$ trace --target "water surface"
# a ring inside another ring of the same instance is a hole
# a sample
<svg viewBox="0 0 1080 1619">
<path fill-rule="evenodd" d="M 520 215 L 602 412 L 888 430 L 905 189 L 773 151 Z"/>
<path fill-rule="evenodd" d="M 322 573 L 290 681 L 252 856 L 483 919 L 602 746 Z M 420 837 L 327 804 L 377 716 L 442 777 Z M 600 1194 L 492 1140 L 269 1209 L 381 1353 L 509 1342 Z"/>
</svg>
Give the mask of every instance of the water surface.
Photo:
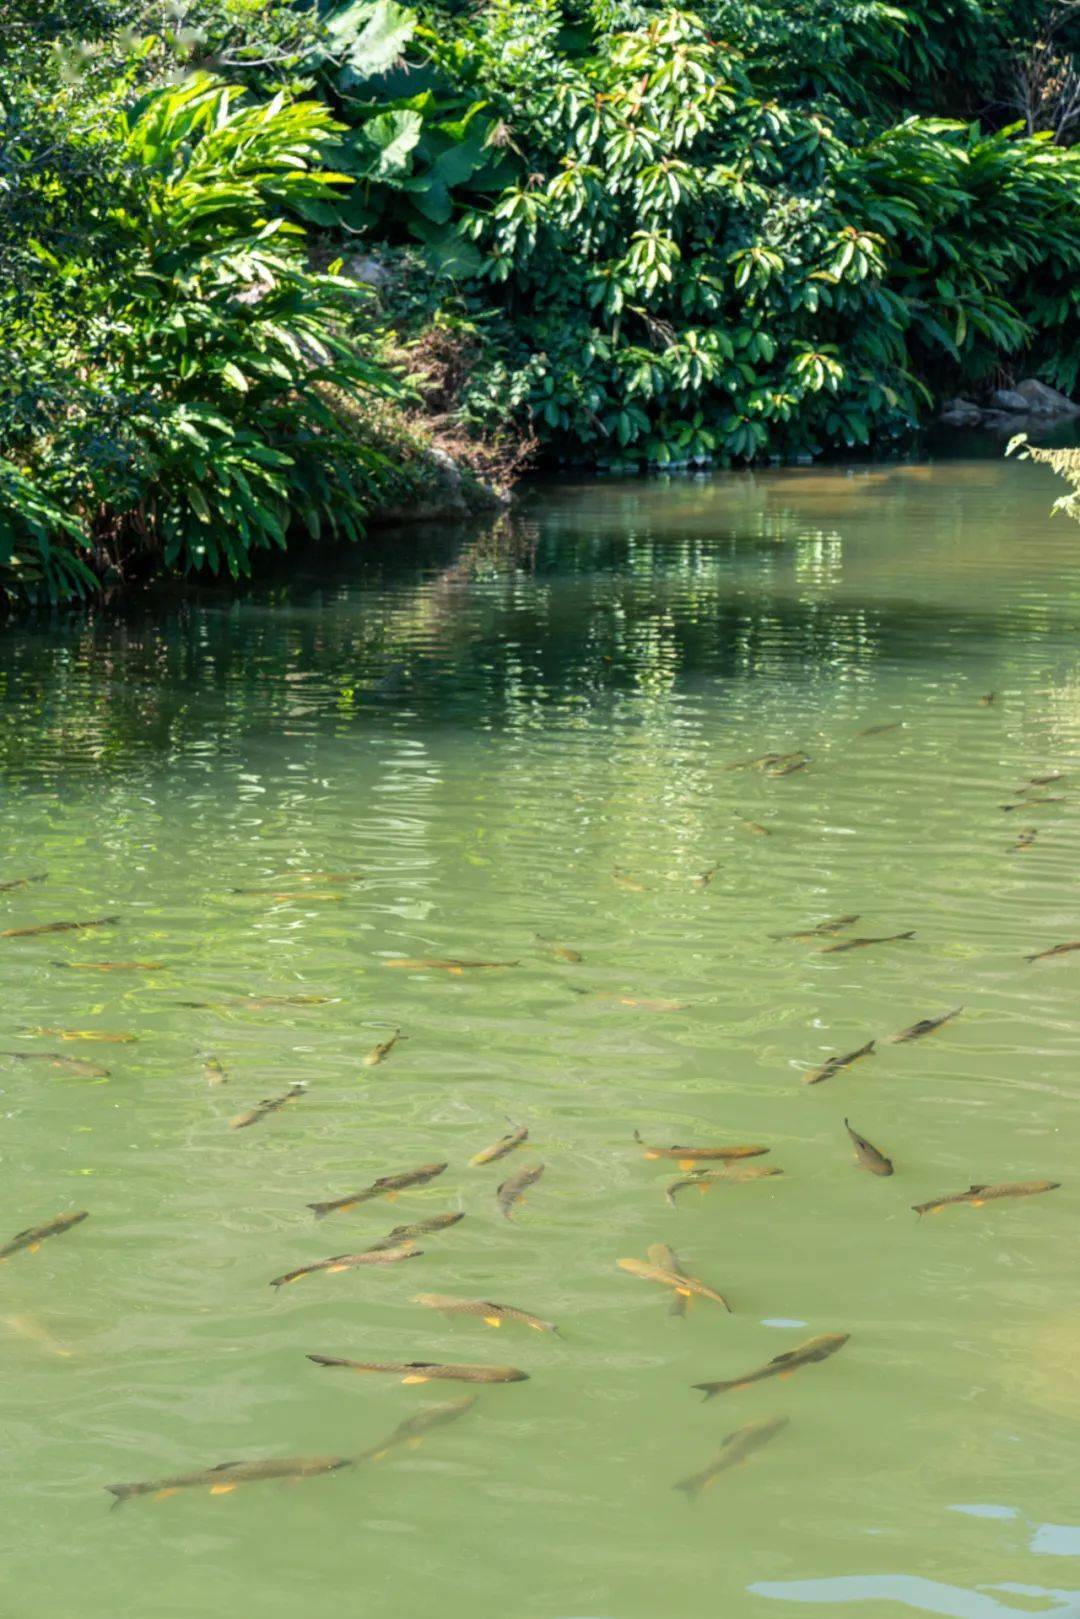
<svg viewBox="0 0 1080 1619">
<path fill-rule="evenodd" d="M 126 1606 L 151 1619 L 522 1615 L 524 1619 L 786 1619 L 816 1603 L 846 1615 L 1080 1613 L 1075 1465 L 1080 1404 L 1080 1320 L 1076 1268 L 1080 953 L 1028 965 L 1023 955 L 1080 936 L 1080 534 L 1049 513 L 1054 481 L 1034 468 L 993 461 L 544 487 L 516 519 L 464 539 L 437 535 L 410 566 L 410 536 L 328 571 L 304 567 L 240 600 L 210 592 L 178 609 L 8 629 L 0 649 L 3 880 L 48 871 L 48 881 L 0 894 L 0 927 L 117 914 L 115 928 L 4 941 L 3 1052 L 59 1052 L 109 1068 L 107 1079 L 2 1056 L 2 1236 L 75 1207 L 91 1219 L 2 1267 L 6 1568 L 13 1613 L 109 1619 Z M 531 1380 L 482 1390 L 474 1410 L 421 1446 L 323 1478 L 109 1508 L 104 1486 L 246 1457 L 364 1451 L 406 1417 L 463 1389 L 322 1371 L 304 1355 L 514 1362 Z M 632 1132 L 656 1142 L 763 1142 L 783 1176 L 664 1201 L 670 1168 L 644 1160 Z M 267 1286 L 282 1271 L 375 1241 L 392 1226 L 456 1207 L 467 1215 L 409 1263 Z M 660 1240 L 733 1302 L 672 1317 L 661 1292 L 615 1268 Z M 733 1377 L 821 1331 L 852 1334 L 827 1363 L 701 1405 L 691 1383 Z M 673 1489 L 745 1421 L 784 1414 L 786 1430 L 691 1504 Z M 559 1322 L 563 1337 L 440 1317 L 409 1302 L 420 1290 L 493 1298 Z M 1052 1195 L 918 1219 L 909 1206 L 972 1183 L 1037 1177 L 1064 1181 Z M 451 1164 L 431 1185 L 316 1223 L 305 1206 L 425 1161 Z M 812 1089 L 799 1076 L 825 1059 L 962 1003 L 963 1015 L 930 1040 L 891 1047 Z M 774 937 L 848 912 L 866 936 L 916 930 L 913 940 L 841 954 Z M 542 1160 L 548 1169 L 512 1224 L 497 1216 L 494 1190 L 507 1173 Z M 231 1132 L 229 1118 L 302 1079 L 306 1095 L 253 1129 Z M 854 1167 L 844 1117 L 896 1160 L 892 1180 Z M 529 1145 L 501 1164 L 466 1167 L 511 1119 L 529 1125 Z M 516 962 L 502 971 L 391 970 L 394 956 Z M 1027 777 L 1065 771 L 1042 807 L 1005 812 Z M 735 764 L 797 749 L 810 765 L 782 778 Z M 40 1028 L 134 1033 L 127 1045 L 66 1041 Z M 242 1008 L 235 997 L 327 996 L 323 1004 Z M 127 975 L 70 970 L 103 959 L 162 963 Z M 408 1038 L 374 1069 L 360 1058 L 399 1027 Z M 582 953 L 580 964 L 555 958 L 537 933 Z M 228 1069 L 227 1085 L 205 1084 L 208 1053 Z"/>
</svg>

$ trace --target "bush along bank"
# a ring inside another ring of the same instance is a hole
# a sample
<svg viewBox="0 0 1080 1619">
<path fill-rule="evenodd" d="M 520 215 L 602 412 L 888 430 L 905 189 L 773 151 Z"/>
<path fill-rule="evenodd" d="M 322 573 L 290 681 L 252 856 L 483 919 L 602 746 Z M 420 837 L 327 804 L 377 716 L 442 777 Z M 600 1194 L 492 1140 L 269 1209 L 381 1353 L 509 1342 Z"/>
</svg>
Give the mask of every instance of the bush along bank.
<svg viewBox="0 0 1080 1619">
<path fill-rule="evenodd" d="M 839 7 L 834 0 L 714 0 L 695 13 L 626 0 L 497 0 L 479 9 L 364 0 L 313 7 L 239 0 L 76 0 L 63 6 L 14 0 L 0 68 L 0 589 L 11 599 L 92 593 L 103 575 L 133 579 L 151 570 L 247 572 L 260 551 L 320 535 L 356 541 L 375 512 L 452 509 L 495 498 L 526 460 L 612 469 L 736 463 L 898 443 L 948 397 L 985 402 L 1028 377 L 1070 394 L 1080 372 L 1080 165 L 1068 88 L 1076 73 L 1080 17 L 1053 0 L 927 0 Z"/>
</svg>

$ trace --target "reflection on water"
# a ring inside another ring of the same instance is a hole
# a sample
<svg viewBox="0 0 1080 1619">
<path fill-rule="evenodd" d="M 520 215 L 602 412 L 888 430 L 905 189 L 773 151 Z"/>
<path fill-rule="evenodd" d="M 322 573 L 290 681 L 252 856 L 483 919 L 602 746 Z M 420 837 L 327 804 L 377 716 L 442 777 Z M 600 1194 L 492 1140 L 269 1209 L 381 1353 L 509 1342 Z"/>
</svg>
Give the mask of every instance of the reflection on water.
<svg viewBox="0 0 1080 1619">
<path fill-rule="evenodd" d="M 1037 468 L 988 462 L 538 487 L 522 514 L 459 541 L 439 533 L 333 563 L 302 562 L 243 597 L 207 590 L 178 608 L 15 627 L 0 642 L 0 884 L 47 871 L 47 882 L 0 890 L 0 931 L 116 913 L 115 928 L 0 940 L 0 1239 L 73 1208 L 91 1219 L 3 1266 L 0 1363 L 5 1373 L 6 1573 L 18 1614 L 110 1619 L 133 1597 L 156 1619 L 230 1611 L 273 1619 L 608 1615 L 613 1619 L 782 1618 L 810 1601 L 852 1612 L 1070 1613 L 1076 1593 L 1045 1589 L 1046 1555 L 1076 1556 L 1075 1431 L 1080 1412 L 1073 1239 L 1078 1212 L 1077 953 L 1029 964 L 1023 957 L 1080 935 L 1080 545 Z M 529 1381 L 479 1390 L 475 1409 L 381 1459 L 323 1477 L 108 1507 L 104 1486 L 249 1458 L 361 1453 L 452 1392 L 320 1370 L 306 1356 L 521 1364 Z M 781 1176 L 663 1197 L 678 1167 L 644 1159 L 632 1133 L 650 1141 L 767 1143 Z M 269 1279 L 380 1240 L 391 1228 L 463 1209 L 462 1222 L 423 1237 L 413 1263 L 320 1273 L 274 1292 Z M 659 1243 L 733 1303 L 730 1316 L 706 1298 L 682 1315 L 616 1264 Z M 824 1332 L 852 1335 L 832 1360 L 701 1404 L 691 1384 L 728 1380 Z M 690 1504 L 671 1486 L 709 1467 L 726 1434 L 776 1415 L 788 1426 Z M 418 1291 L 497 1300 L 560 1323 L 561 1338 L 415 1307 Z M 982 1181 L 1061 1180 L 1053 1195 L 917 1218 L 910 1206 Z M 438 1180 L 315 1223 L 307 1206 L 421 1164 L 449 1161 Z M 849 914 L 860 936 L 915 934 L 903 943 L 827 956 L 807 928 Z M 535 1161 L 548 1167 L 511 1222 L 496 1210 L 499 1182 Z M 509 1118 L 531 1132 L 514 1159 L 467 1168 Z M 854 1165 L 844 1118 L 895 1162 L 891 1179 Z M 516 962 L 500 971 L 387 970 L 398 958 Z M 964 1012 L 928 1040 L 892 1046 L 886 1036 L 960 1004 Z M 875 1054 L 809 1088 L 802 1075 L 873 1038 Z M 242 1132 L 228 1122 L 302 1082 L 303 1096 Z M 810 756 L 793 774 L 733 767 L 769 753 Z M 88 1042 L 38 1030 L 132 1032 L 131 1043 Z M 375 1067 L 361 1059 L 400 1028 L 406 1038 Z M 1057 770 L 1065 782 L 1032 794 L 1030 778 Z"/>
</svg>

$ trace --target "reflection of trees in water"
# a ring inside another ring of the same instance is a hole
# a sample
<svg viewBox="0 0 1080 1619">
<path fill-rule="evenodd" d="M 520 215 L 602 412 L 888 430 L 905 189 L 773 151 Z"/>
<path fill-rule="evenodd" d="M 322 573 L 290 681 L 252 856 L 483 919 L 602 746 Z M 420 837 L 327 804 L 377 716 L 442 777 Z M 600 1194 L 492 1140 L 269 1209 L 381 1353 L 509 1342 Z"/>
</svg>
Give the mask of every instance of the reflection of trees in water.
<svg viewBox="0 0 1080 1619">
<path fill-rule="evenodd" d="M 93 616 L 58 629 L 8 632 L 0 657 L 6 703 L 0 710 L 0 761 L 16 774 L 54 777 L 164 764 L 192 753 L 219 754 L 248 734 L 331 731 L 406 711 L 417 722 L 513 726 L 553 703 L 590 706 L 621 695 L 664 705 L 672 692 L 705 678 L 789 680 L 826 689 L 887 659 L 892 666 L 957 656 L 956 629 L 1000 650 L 1015 643 L 1019 666 L 1030 667 L 1033 642 L 1061 633 L 1068 593 L 1032 595 L 1020 613 L 1007 587 L 970 597 L 975 555 L 987 554 L 987 577 L 1006 587 L 1018 560 L 1009 522 L 1034 492 L 1009 488 L 999 533 L 987 531 L 984 488 L 977 535 L 968 500 L 1001 470 L 978 465 L 943 469 L 898 466 L 846 473 L 812 470 L 725 478 L 555 485 L 539 490 L 517 515 L 501 514 L 464 531 L 404 531 L 376 538 L 363 553 L 337 555 L 262 581 L 246 595 L 203 593 L 145 618 Z M 905 537 L 924 538 L 932 521 L 934 578 L 913 588 Z M 1046 701 L 1076 713 L 1069 668 Z"/>
</svg>

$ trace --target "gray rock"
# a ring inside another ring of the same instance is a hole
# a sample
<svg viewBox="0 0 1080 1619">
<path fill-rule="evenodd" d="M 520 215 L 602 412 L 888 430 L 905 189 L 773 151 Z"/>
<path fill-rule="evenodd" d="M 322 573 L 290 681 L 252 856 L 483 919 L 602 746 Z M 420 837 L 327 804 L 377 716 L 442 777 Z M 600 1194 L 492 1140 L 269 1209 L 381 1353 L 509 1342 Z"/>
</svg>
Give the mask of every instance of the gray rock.
<svg viewBox="0 0 1080 1619">
<path fill-rule="evenodd" d="M 1064 416 L 1080 415 L 1080 407 L 1064 394 L 1035 378 L 1022 380 L 1013 392 L 1025 401 L 1025 408 L 1031 415 Z"/>
<path fill-rule="evenodd" d="M 999 410 L 1027 414 L 1031 412 L 1032 407 L 1027 397 L 1018 390 L 1006 389 L 998 389 L 991 396 L 991 405 Z"/>
<path fill-rule="evenodd" d="M 957 427 L 967 427 L 979 425 L 983 414 L 979 406 L 971 401 L 958 397 L 945 404 L 940 419 L 944 424 Z"/>
<path fill-rule="evenodd" d="M 373 256 L 357 253 L 344 258 L 342 268 L 345 275 L 356 281 L 365 283 L 377 289 L 383 287 L 393 279 L 389 269 Z"/>
</svg>

